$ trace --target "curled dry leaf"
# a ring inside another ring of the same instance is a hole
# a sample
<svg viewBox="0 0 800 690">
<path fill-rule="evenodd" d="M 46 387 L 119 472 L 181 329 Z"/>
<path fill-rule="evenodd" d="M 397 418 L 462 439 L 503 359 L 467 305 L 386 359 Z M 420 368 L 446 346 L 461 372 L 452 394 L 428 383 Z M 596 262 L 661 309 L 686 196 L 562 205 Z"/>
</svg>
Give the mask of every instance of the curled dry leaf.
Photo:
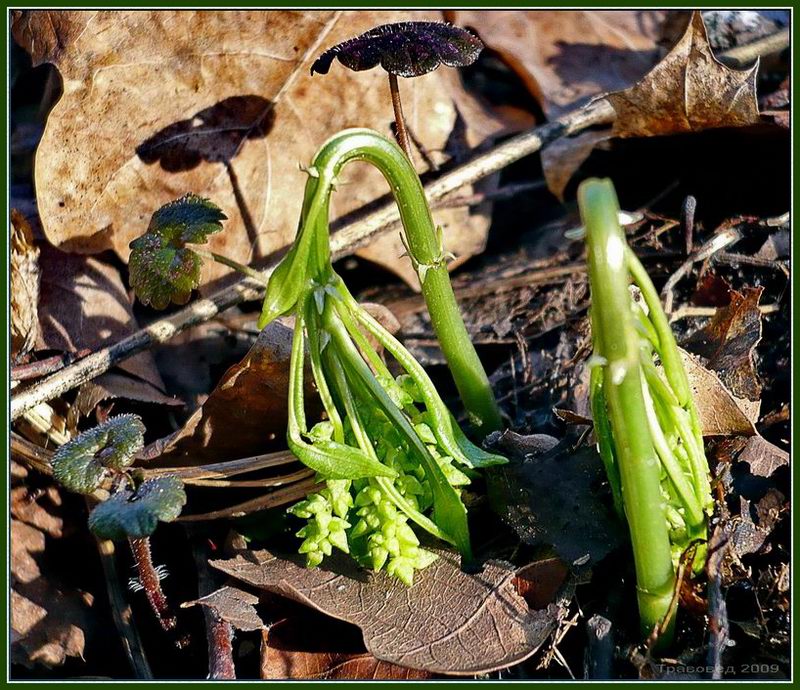
<svg viewBox="0 0 800 690">
<path fill-rule="evenodd" d="M 128 293 L 117 268 L 99 258 L 69 254 L 45 244 L 41 246 L 41 282 L 39 304 L 40 334 L 36 349 L 48 349 L 74 353 L 85 349 L 96 350 L 135 332 L 139 326 L 134 315 Z M 163 393 L 164 387 L 151 353 L 145 351 L 118 364 L 119 369 L 149 384 L 156 394 Z"/>
<path fill-rule="evenodd" d="M 255 606 L 260 599 L 256 596 L 237 587 L 225 586 L 199 599 L 186 602 L 181 604 L 181 608 L 188 608 L 194 606 L 200 606 L 209 608 L 216 612 L 220 619 L 233 626 L 236 630 L 245 631 L 252 631 L 264 628 L 264 623 L 256 611 Z"/>
<path fill-rule="evenodd" d="M 761 396 L 761 386 L 756 372 L 754 352 L 761 339 L 762 331 L 761 315 L 759 304 L 763 288 L 746 288 L 741 292 L 731 289 L 729 305 L 719 308 L 708 324 L 694 333 L 682 343 L 687 350 L 703 358 L 706 367 L 716 372 L 733 395 L 755 402 L 759 401 Z"/>
<path fill-rule="evenodd" d="M 287 419 L 287 405 L 292 334 L 291 328 L 278 321 L 272 323 L 262 331 L 245 357 L 226 372 L 201 407 L 194 412 L 181 429 L 160 442 L 161 452 L 156 464 L 179 465 L 221 461 L 249 456 L 284 448 Z"/>
<path fill-rule="evenodd" d="M 263 632 L 261 651 L 261 680 L 305 679 L 316 680 L 423 680 L 433 677 L 430 672 L 402 667 L 379 659 L 365 651 L 361 636 L 355 627 L 326 617 L 309 615 L 293 617 L 279 621 Z"/>
<path fill-rule="evenodd" d="M 746 399 L 734 397 L 714 372 L 707 369 L 692 355 L 679 348 L 683 365 L 686 371 L 691 391 L 697 410 L 704 436 L 716 436 L 739 435 L 752 436 L 756 434 L 754 424 L 757 419 L 760 403 L 755 405 Z"/>
<path fill-rule="evenodd" d="M 409 588 L 382 572 L 375 574 L 359 569 L 350 558 L 336 554 L 326 561 L 326 567 L 308 570 L 299 556 L 284 557 L 262 550 L 241 553 L 232 559 L 211 561 L 212 566 L 241 581 L 287 597 L 361 628 L 367 650 L 378 659 L 410 668 L 443 674 L 470 675 L 508 667 L 531 656 L 547 638 L 554 628 L 560 606 L 553 603 L 539 610 L 531 610 L 514 588 L 515 568 L 498 560 L 486 563 L 481 572 L 469 574 L 461 570 L 458 556 L 451 551 L 435 550 L 440 558 L 416 576 L 414 586 Z"/>
<path fill-rule="evenodd" d="M 747 464 L 752 475 L 767 478 L 781 467 L 790 465 L 790 454 L 758 435 L 746 440 L 743 447 L 736 456 L 736 460 Z"/>
<path fill-rule="evenodd" d="M 10 304 L 11 356 L 13 361 L 33 350 L 39 333 L 38 308 L 40 273 L 39 266 L 39 251 L 34 244 L 32 228 L 21 214 L 12 208 L 11 213 L 10 272 Z"/>
<path fill-rule="evenodd" d="M 756 95 L 756 80 L 758 64 L 747 70 L 730 69 L 717 60 L 712 52 L 701 11 L 695 11 L 684 34 L 667 55 L 640 82 L 629 88 L 605 96 L 616 112 L 613 134 L 620 137 L 653 136 L 700 131 L 711 128 L 748 126 L 759 122 L 759 113 Z"/>
<path fill-rule="evenodd" d="M 154 210 L 188 191 L 210 198 L 230 217 L 225 232 L 211 238 L 209 249 L 245 263 L 285 247 L 294 239 L 306 177 L 297 164 L 308 165 L 318 147 L 331 135 L 348 126 L 368 126 L 388 135 L 392 114 L 385 73 L 336 70 L 324 79 L 310 75 L 310 66 L 321 50 L 380 24 L 412 19 L 440 20 L 439 12 L 377 11 L 55 11 L 15 12 L 12 21 L 13 37 L 32 54 L 34 65 L 52 62 L 60 72 L 65 90 L 49 117 L 36 157 L 36 195 L 45 233 L 53 244 L 72 251 L 95 252 L 111 248 L 127 261 L 129 242 L 143 233 Z M 441 70 L 403 85 L 408 121 L 417 136 L 442 163 L 457 120 L 466 125 L 468 142 L 473 146 L 495 135 L 503 126 L 465 92 L 454 70 Z M 387 194 L 390 189 L 378 172 L 366 166 L 351 166 L 333 203 L 333 219 Z M 436 215 L 437 222 L 450 230 L 448 244 L 465 257 L 483 250 L 489 217 L 463 208 Z M 377 240 L 368 257 L 409 277 L 414 274 L 395 237 Z M 229 270 L 211 262 L 202 268 L 201 285 Z"/>
</svg>

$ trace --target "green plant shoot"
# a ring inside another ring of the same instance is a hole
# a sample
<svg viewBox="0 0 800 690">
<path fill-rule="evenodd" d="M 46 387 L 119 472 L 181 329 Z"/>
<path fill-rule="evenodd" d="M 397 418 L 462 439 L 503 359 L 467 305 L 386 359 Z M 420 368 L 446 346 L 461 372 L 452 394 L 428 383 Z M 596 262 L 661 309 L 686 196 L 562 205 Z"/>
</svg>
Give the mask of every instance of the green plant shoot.
<svg viewBox="0 0 800 690">
<path fill-rule="evenodd" d="M 656 291 L 642 264 L 628 246 L 618 220 L 619 207 L 613 185 L 608 179 L 583 181 L 577 194 L 586 235 L 592 301 L 591 314 L 593 349 L 590 395 L 598 447 L 605 466 L 617 512 L 627 520 L 634 552 L 639 610 L 643 634 L 650 634 L 658 625 L 664 643 L 672 633 L 670 608 L 675 588 L 675 573 L 679 560 L 690 548 L 694 549 L 694 569 L 700 572 L 705 562 L 708 517 L 713 505 L 701 428 L 679 352 Z"/>
<path fill-rule="evenodd" d="M 443 247 L 441 228 L 435 228 L 420 180 L 411 163 L 394 143 L 369 129 L 348 129 L 334 136 L 321 147 L 308 170 L 311 177 L 305 191 L 303 218 L 327 227 L 327 207 L 338 176 L 347 163 L 358 160 L 373 164 L 386 178 L 400 212 L 407 252 L 418 275 L 433 327 L 470 420 L 481 434 L 485 435 L 500 428 L 501 422 L 498 408 L 488 379 L 461 317 L 447 271 L 447 255 Z M 302 283 L 302 276 L 292 273 L 320 267 L 301 268 L 297 262 L 286 261 L 276 269 L 273 286 L 264 304 L 260 325 L 287 311 L 287 304 L 293 304 Z M 310 234 L 305 240 L 299 235 L 292 253 L 308 251 L 302 244 L 312 242 Z"/>
<path fill-rule="evenodd" d="M 307 522 L 299 532 L 308 567 L 316 566 L 336 548 L 352 555 L 363 567 L 386 571 L 410 585 L 415 572 L 429 564 L 436 555 L 421 546 L 415 528 L 455 546 L 467 561 L 472 557 L 465 509 L 459 489 L 468 483 L 475 468 L 506 462 L 502 457 L 489 454 L 467 440 L 422 367 L 401 344 L 358 304 L 330 263 L 328 207 L 338 174 L 349 160 L 365 160 L 376 165 L 387 178 L 400 208 L 410 254 L 418 271 L 435 326 L 463 395 L 486 429 L 492 426 L 496 410 L 490 388 L 461 320 L 447 274 L 440 235 L 436 235 L 418 177 L 398 147 L 370 130 L 348 130 L 330 139 L 317 154 L 309 172 L 298 233 L 294 245 L 271 276 L 263 306 L 260 328 L 281 315 L 294 314 L 295 326 L 290 372 L 288 439 L 290 450 L 325 482 L 325 487 L 289 509 Z M 327 419 L 309 428 L 304 409 L 304 368 L 306 352 Z M 396 378 L 368 335 L 389 355 L 402 373 Z"/>
</svg>

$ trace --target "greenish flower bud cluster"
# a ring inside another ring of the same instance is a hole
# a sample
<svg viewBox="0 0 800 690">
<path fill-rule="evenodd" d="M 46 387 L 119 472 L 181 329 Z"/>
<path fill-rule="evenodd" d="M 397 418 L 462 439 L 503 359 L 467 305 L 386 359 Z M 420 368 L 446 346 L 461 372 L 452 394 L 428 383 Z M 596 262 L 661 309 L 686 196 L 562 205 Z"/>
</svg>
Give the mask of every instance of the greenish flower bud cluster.
<svg viewBox="0 0 800 690">
<path fill-rule="evenodd" d="M 307 567 L 316 567 L 336 548 L 353 556 L 361 566 L 376 571 L 383 570 L 410 586 L 413 582 L 414 572 L 426 567 L 436 559 L 436 555 L 422 546 L 407 517 L 375 479 L 363 478 L 355 480 L 327 480 L 325 488 L 291 507 L 289 513 L 306 520 L 306 525 L 295 534 L 303 539 L 298 552 L 305 554 Z M 430 513 L 433 507 L 433 491 L 424 469 L 414 458 L 407 444 L 387 416 L 379 409 L 362 405 L 359 409 L 360 417 L 373 444 L 378 460 L 397 473 L 391 481 L 395 490 L 415 512 Z M 457 489 L 470 483 L 470 477 L 446 454 L 428 423 L 429 415 L 416 407 L 423 399 L 417 386 L 408 375 L 396 377 L 381 377 L 380 381 L 395 406 L 407 416 L 415 433 L 425 445 L 451 486 Z M 320 441 L 332 439 L 333 425 L 326 421 L 316 425 L 309 431 L 309 436 Z M 346 440 L 355 444 L 353 429 L 347 423 Z"/>
</svg>

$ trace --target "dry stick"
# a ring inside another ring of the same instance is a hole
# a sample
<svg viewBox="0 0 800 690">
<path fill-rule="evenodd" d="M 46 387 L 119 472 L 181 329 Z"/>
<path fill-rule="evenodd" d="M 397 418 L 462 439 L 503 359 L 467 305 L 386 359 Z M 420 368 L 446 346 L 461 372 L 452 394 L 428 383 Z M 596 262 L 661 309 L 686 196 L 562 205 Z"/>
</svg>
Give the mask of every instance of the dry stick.
<svg viewBox="0 0 800 690">
<path fill-rule="evenodd" d="M 155 345 L 167 341 L 187 328 L 212 319 L 223 311 L 246 301 L 255 301 L 264 296 L 264 286 L 250 278 L 243 278 L 237 283 L 206 298 L 198 300 L 168 317 L 157 321 L 127 337 L 90 355 L 12 396 L 10 407 L 12 421 L 38 404 L 53 399 L 92 379 L 132 356 Z M 552 122 L 512 138 L 462 165 L 427 185 L 425 189 L 429 202 L 438 200 L 450 193 L 498 171 L 510 164 L 537 151 L 558 138 L 578 133 L 587 127 L 611 123 L 615 114 L 609 102 L 601 98 Z M 391 203 L 359 220 L 343 227 L 331 237 L 331 249 L 334 260 L 344 257 L 372 241 L 374 236 L 393 227 L 400 220 L 396 204 Z M 277 263 L 275 259 L 263 271 L 265 278 L 269 276 Z"/>
<path fill-rule="evenodd" d="M 176 476 L 187 482 L 188 480 L 211 479 L 222 479 L 237 475 L 298 462 L 296 457 L 288 450 L 215 463 L 190 467 L 175 467 L 147 468 L 143 470 L 145 477 Z"/>
<path fill-rule="evenodd" d="M 112 617 L 115 625 L 121 637 L 122 644 L 135 677 L 139 679 L 150 680 L 154 678 L 145 654 L 141 639 L 137 629 L 132 622 L 133 614 L 120 585 L 120 578 L 115 559 L 115 547 L 112 541 L 96 539 L 97 545 L 105 577 Z"/>
<path fill-rule="evenodd" d="M 758 57 L 782 52 L 790 46 L 790 28 L 786 29 L 762 38 L 748 44 L 730 49 L 721 54 L 727 64 L 736 67 L 744 67 L 755 61 Z"/>
<path fill-rule="evenodd" d="M 214 520 L 224 518 L 235 518 L 244 516 L 251 513 L 288 504 L 304 497 L 309 493 L 321 486 L 313 477 L 306 480 L 298 482 L 256 498 L 236 505 L 213 511 L 199 514 L 183 515 L 177 518 L 177 522 L 193 522 Z"/>
<path fill-rule="evenodd" d="M 236 680 L 236 671 L 233 656 L 233 641 L 234 631 L 231 624 L 223 620 L 216 610 L 208 606 L 201 606 L 206 627 L 206 631 L 208 651 L 208 679 L 213 680 Z M 208 561 L 208 554 L 199 535 L 191 528 L 187 528 L 190 538 L 193 557 L 195 562 L 198 581 L 198 597 L 205 597 L 217 589 L 216 577 L 209 572 Z"/>
</svg>

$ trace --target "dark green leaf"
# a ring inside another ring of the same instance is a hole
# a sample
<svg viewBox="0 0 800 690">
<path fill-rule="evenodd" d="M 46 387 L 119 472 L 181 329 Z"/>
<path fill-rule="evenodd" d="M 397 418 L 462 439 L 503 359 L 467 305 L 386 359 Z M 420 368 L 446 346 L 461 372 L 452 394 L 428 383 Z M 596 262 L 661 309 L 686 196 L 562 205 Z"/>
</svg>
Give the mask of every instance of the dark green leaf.
<svg viewBox="0 0 800 690">
<path fill-rule="evenodd" d="M 182 482 L 178 477 L 170 476 L 145 481 L 134 491 L 123 489 L 95 508 L 90 515 L 88 521 L 90 529 L 100 538 L 115 540 L 147 537 L 154 532 L 159 521 L 170 522 L 177 518 L 186 502 L 186 497 Z"/>
<path fill-rule="evenodd" d="M 66 488 L 77 493 L 92 493 L 98 486 L 109 468 L 121 470 L 131 465 L 136 455 L 143 447 L 143 439 L 145 428 L 140 418 L 135 415 L 121 415 L 112 418 L 100 425 L 79 435 L 57 450 L 51 461 L 55 478 Z"/>
<path fill-rule="evenodd" d="M 151 305 L 158 309 L 164 308 L 172 301 L 178 304 L 185 304 L 199 283 L 202 258 L 185 245 L 207 243 L 208 235 L 222 230 L 222 221 L 228 219 L 218 207 L 208 200 L 192 194 L 188 194 L 167 204 L 154 213 L 146 233 L 130 243 L 131 251 L 129 262 L 131 285 L 142 303 Z"/>
</svg>

